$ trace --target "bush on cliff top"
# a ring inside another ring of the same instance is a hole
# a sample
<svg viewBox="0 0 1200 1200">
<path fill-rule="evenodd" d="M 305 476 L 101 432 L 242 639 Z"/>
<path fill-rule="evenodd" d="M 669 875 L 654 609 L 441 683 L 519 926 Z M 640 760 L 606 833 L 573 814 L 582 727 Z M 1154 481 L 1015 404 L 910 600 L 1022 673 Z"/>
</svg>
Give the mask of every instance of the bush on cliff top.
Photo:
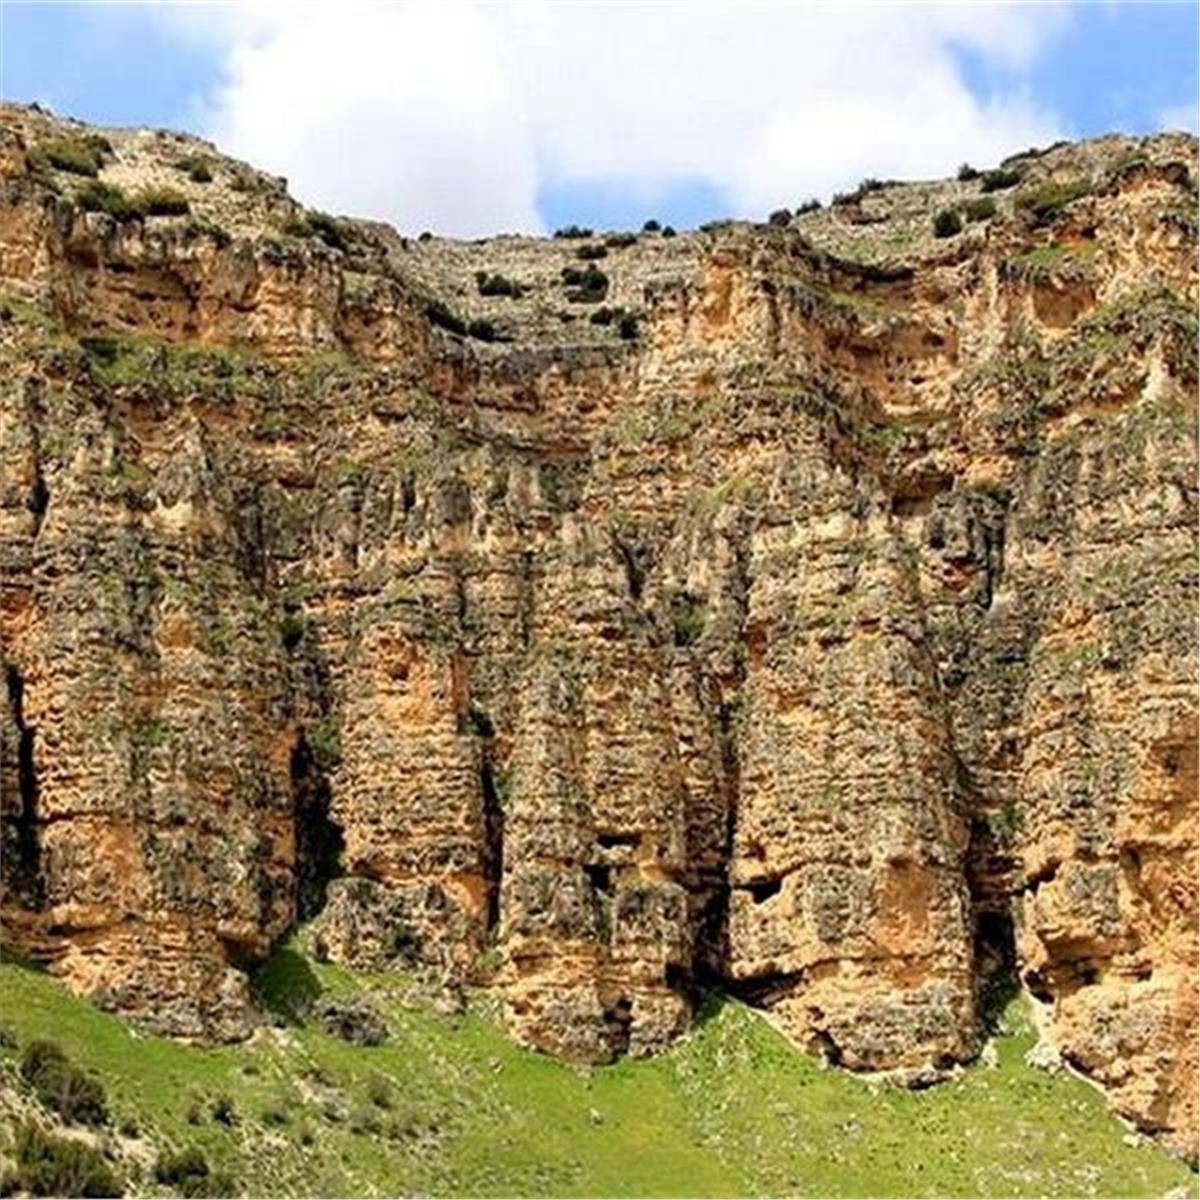
<svg viewBox="0 0 1200 1200">
<path fill-rule="evenodd" d="M 29 153 L 30 166 L 35 170 L 44 170 L 49 167 L 69 173 L 93 177 L 97 176 L 106 156 L 112 153 L 112 147 L 108 139 L 98 134 L 88 134 L 83 136 L 50 138 L 38 143 Z"/>
</svg>

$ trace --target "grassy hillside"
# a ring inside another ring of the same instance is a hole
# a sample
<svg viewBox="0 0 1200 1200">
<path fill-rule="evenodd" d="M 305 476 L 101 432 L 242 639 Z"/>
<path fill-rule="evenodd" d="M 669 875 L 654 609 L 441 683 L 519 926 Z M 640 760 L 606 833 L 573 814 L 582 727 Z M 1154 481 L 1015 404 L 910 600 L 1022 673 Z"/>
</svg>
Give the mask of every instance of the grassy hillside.
<svg viewBox="0 0 1200 1200">
<path fill-rule="evenodd" d="M 171 1194 L 153 1175 L 159 1152 L 196 1146 L 252 1195 L 530 1195 L 1117 1196 L 1195 1195 L 1197 1179 L 1186 1166 L 1126 1132 L 1093 1089 L 1073 1077 L 1037 1072 L 1023 1062 L 1034 1037 L 1016 1004 L 1005 1014 L 995 1066 L 976 1065 L 955 1082 L 920 1092 L 903 1092 L 818 1066 L 783 1040 L 762 1017 L 737 1003 L 712 999 L 693 1033 L 663 1057 L 584 1072 L 519 1048 L 485 1015 L 440 1016 L 407 1000 L 403 980 L 361 977 L 309 961 L 294 944 L 280 951 L 259 977 L 260 994 L 281 1022 L 245 1046 L 210 1050 L 132 1033 L 118 1021 L 73 998 L 49 977 L 11 960 L 0 961 L 0 1023 L 18 1044 L 0 1049 L 0 1100 L 11 1131 L 19 1109 L 31 1103 L 17 1070 L 21 1048 L 34 1038 L 53 1038 L 73 1060 L 103 1079 L 116 1132 L 99 1139 L 113 1148 L 131 1194 Z M 391 1027 L 390 1041 L 379 1047 L 349 1046 L 295 1017 L 297 998 L 320 988 L 334 993 L 368 989 Z"/>
</svg>

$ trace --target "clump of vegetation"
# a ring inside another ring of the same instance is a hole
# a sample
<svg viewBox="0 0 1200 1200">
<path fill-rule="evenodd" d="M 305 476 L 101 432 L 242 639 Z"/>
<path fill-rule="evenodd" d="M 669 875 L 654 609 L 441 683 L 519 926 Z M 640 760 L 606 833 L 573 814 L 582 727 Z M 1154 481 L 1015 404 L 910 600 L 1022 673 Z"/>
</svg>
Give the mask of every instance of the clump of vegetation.
<svg viewBox="0 0 1200 1200">
<path fill-rule="evenodd" d="M 984 171 L 980 178 L 981 182 L 981 189 L 985 194 L 1014 187 L 1022 180 L 1022 174 L 1019 170 L 1001 168 Z"/>
<path fill-rule="evenodd" d="M 970 164 L 965 162 L 960 165 L 957 174 L 957 179 L 961 182 L 968 182 L 978 178 L 979 172 Z"/>
<path fill-rule="evenodd" d="M 172 216 L 185 215 L 191 210 L 187 198 L 176 189 L 165 187 L 146 188 L 130 198 L 120 187 L 92 179 L 75 193 L 74 200 L 84 212 L 103 212 L 119 221 L 135 220 L 148 216 Z"/>
<path fill-rule="evenodd" d="M 183 157 L 175 162 L 175 168 L 187 174 L 191 182 L 202 183 L 210 183 L 213 178 L 210 159 L 204 154 L 192 154 Z"/>
<path fill-rule="evenodd" d="M 768 219 L 768 224 L 778 227 L 785 227 L 790 224 L 792 217 L 791 211 L 786 206 L 770 212 Z"/>
<path fill-rule="evenodd" d="M 202 1150 L 195 1146 L 181 1151 L 160 1156 L 154 1170 L 155 1179 L 177 1191 L 182 1197 L 197 1198 L 226 1197 L 235 1195 L 237 1191 L 236 1183 L 227 1173 L 212 1171 Z"/>
<path fill-rule="evenodd" d="M 612 307 L 604 306 L 593 312 L 589 319 L 592 324 L 603 326 L 615 324 L 619 336 L 624 340 L 633 340 L 637 338 L 639 331 L 637 317 L 622 307 Z"/>
<path fill-rule="evenodd" d="M 588 227 L 583 227 L 572 224 L 559 229 L 554 232 L 554 237 L 560 239 L 581 239 L 593 237 L 593 230 Z"/>
<path fill-rule="evenodd" d="M 213 1120 L 227 1126 L 237 1125 L 237 1111 L 233 1100 L 228 1094 L 222 1093 L 213 1098 L 210 1107 L 210 1113 Z"/>
<path fill-rule="evenodd" d="M 103 212 L 119 221 L 136 219 L 140 215 L 134 203 L 120 187 L 95 180 L 92 180 L 77 191 L 74 197 L 75 203 L 85 212 Z"/>
<path fill-rule="evenodd" d="M 472 338 L 487 342 L 493 342 L 499 340 L 499 335 L 493 323 L 485 318 L 476 318 L 469 321 L 467 325 L 467 335 Z"/>
<path fill-rule="evenodd" d="M 605 245 L 610 248 L 619 249 L 628 247 L 637 243 L 638 239 L 636 234 L 631 232 L 618 232 L 609 234 L 605 238 Z"/>
<path fill-rule="evenodd" d="M 186 215 L 190 210 L 190 205 L 186 196 L 175 188 L 160 186 L 145 188 L 135 196 L 133 203 L 139 215 L 146 216 L 173 216 Z"/>
<path fill-rule="evenodd" d="M 331 717 L 316 721 L 308 732 L 308 741 L 316 766 L 321 772 L 328 773 L 334 771 L 341 764 L 342 754 L 340 728 L 336 720 Z"/>
<path fill-rule="evenodd" d="M 433 300 L 426 307 L 426 315 L 432 324 L 460 336 L 467 336 L 467 322 L 453 312 L 440 300 Z"/>
<path fill-rule="evenodd" d="M 18 1126 L 13 1150 L 17 1165 L 0 1178 L 0 1195 L 23 1193 L 36 1197 L 79 1197 L 92 1198 L 119 1197 L 123 1195 L 124 1187 L 100 1151 L 77 1140 L 54 1136 L 30 1121 Z"/>
<path fill-rule="evenodd" d="M 478 292 L 482 296 L 507 296 L 515 299 L 521 297 L 524 293 L 524 287 L 516 281 L 510 279 L 499 273 L 490 273 L 484 270 L 476 271 L 475 276 Z"/>
<path fill-rule="evenodd" d="M 664 238 L 672 238 L 676 236 L 676 231 L 671 225 L 665 225 L 661 231 L 661 236 Z"/>
<path fill-rule="evenodd" d="M 586 261 L 595 261 L 608 257 L 608 247 L 604 244 L 585 244 L 577 248 L 574 255 L 581 260 Z"/>
<path fill-rule="evenodd" d="M 1087 179 L 1079 178 L 1063 182 L 1047 182 L 1029 191 L 1018 193 L 1014 202 L 1017 208 L 1030 214 L 1036 224 L 1045 224 L 1053 221 L 1066 206 L 1090 192 L 1092 187 Z"/>
<path fill-rule="evenodd" d="M 379 1109 L 388 1110 L 393 1106 L 393 1089 L 390 1081 L 384 1076 L 375 1073 L 369 1076 L 367 1083 L 367 1095 L 371 1104 Z"/>
<path fill-rule="evenodd" d="M 963 228 L 963 222 L 958 212 L 953 209 L 943 209 L 936 214 L 933 220 L 933 233 L 936 238 L 947 238 L 959 234 Z"/>
<path fill-rule="evenodd" d="M 300 217 L 291 219 L 284 224 L 284 232 L 291 236 L 306 238 L 317 238 L 329 247 L 345 252 L 349 250 L 353 235 L 347 225 L 329 214 L 318 211 L 311 211 Z"/>
<path fill-rule="evenodd" d="M 649 219 L 643 223 L 643 232 L 658 232 L 662 228 L 659 221 L 655 219 Z"/>
<path fill-rule="evenodd" d="M 71 1063 L 58 1044 L 47 1040 L 35 1040 L 27 1046 L 21 1057 L 20 1074 L 44 1105 L 56 1112 L 67 1122 L 98 1126 L 104 1124 L 108 1118 L 105 1090 L 100 1082 Z"/>
<path fill-rule="evenodd" d="M 672 602 L 671 609 L 674 639 L 674 644 L 678 647 L 689 647 L 695 645 L 703 634 L 707 621 L 707 606 L 702 599 L 687 594 L 676 596 Z"/>
<path fill-rule="evenodd" d="M 69 173 L 92 177 L 97 176 L 107 156 L 112 154 L 112 147 L 108 139 L 98 134 L 50 138 L 38 143 L 28 154 L 30 166 L 36 171 L 45 171 L 48 167 Z"/>
<path fill-rule="evenodd" d="M 566 297 L 569 301 L 577 303 L 599 303 L 606 297 L 609 285 L 609 278 L 597 268 L 590 266 L 584 269 L 569 267 L 562 269 L 562 282 L 567 289 Z"/>
<path fill-rule="evenodd" d="M 962 204 L 961 209 L 964 218 L 969 222 L 975 222 L 992 218 L 997 214 L 997 204 L 990 196 L 968 199 Z"/>
<path fill-rule="evenodd" d="M 795 210 L 795 215 L 800 216 L 821 210 L 822 204 L 819 199 L 813 197 L 801 203 Z"/>
<path fill-rule="evenodd" d="M 836 206 L 846 206 L 860 203 L 867 195 L 884 190 L 889 186 L 887 182 L 871 177 L 862 180 L 854 191 L 850 192 L 835 193 L 831 203 Z"/>
</svg>

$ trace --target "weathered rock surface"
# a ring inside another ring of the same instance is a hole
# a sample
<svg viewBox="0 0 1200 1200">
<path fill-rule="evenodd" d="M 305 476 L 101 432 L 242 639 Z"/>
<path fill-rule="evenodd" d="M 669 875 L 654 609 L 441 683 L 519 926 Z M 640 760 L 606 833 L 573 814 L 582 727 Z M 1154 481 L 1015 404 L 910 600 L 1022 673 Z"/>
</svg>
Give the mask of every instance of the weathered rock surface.
<svg viewBox="0 0 1200 1200">
<path fill-rule="evenodd" d="M 1096 1080 L 1137 1125 L 1187 1149 L 1196 1139 L 1196 143 L 1181 136 L 1103 139 L 1020 157 L 1021 182 L 956 238 L 932 238 L 933 212 L 977 197 L 980 182 L 890 185 L 780 227 L 733 224 L 679 237 L 589 238 L 590 268 L 576 239 L 406 240 L 382 226 L 308 217 L 277 182 L 176 135 L 108 130 L 96 166 L 104 183 L 178 187 L 189 215 L 132 217 L 79 211 L 80 176 L 58 169 L 46 146 L 89 132 L 30 108 L 0 109 L 0 695 L 3 940 L 130 1019 L 182 1036 L 238 1038 L 257 1020 L 244 973 L 298 920 L 313 918 L 323 953 L 372 970 L 419 963 L 451 987 L 482 983 L 501 993 L 515 1035 L 550 1052 L 590 1061 L 655 1051 L 687 1029 L 698 989 L 717 984 L 770 1008 L 798 1040 L 844 1066 L 926 1083 L 979 1052 L 983 997 L 1006 972 L 1027 986 L 1063 1059 Z M 208 184 L 174 164 L 199 152 L 211 160 Z"/>
</svg>

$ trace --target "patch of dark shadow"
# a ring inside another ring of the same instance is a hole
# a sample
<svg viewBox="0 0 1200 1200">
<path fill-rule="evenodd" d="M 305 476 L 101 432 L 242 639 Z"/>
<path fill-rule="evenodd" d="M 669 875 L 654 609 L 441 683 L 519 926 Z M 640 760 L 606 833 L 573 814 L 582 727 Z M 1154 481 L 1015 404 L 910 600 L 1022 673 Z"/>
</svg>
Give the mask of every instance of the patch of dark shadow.
<svg viewBox="0 0 1200 1200">
<path fill-rule="evenodd" d="M 344 873 L 342 861 L 344 842 L 341 826 L 330 817 L 331 793 L 328 778 L 320 769 L 305 731 L 301 731 L 291 755 L 292 814 L 296 851 L 295 869 L 296 911 L 298 921 L 309 920 L 324 908 L 328 882 Z"/>
<path fill-rule="evenodd" d="M 1005 911 L 982 911 L 976 913 L 975 930 L 975 956 L 978 977 L 981 981 L 977 997 L 977 1011 L 982 1025 L 989 1036 L 998 1032 L 1003 1015 L 1007 1007 L 1020 991 L 1014 926 L 1011 914 Z"/>
<path fill-rule="evenodd" d="M 251 994 L 260 1008 L 287 1024 L 302 1025 L 321 994 L 321 985 L 308 960 L 298 951 L 288 946 L 279 946 L 267 960 L 250 974 Z"/>
<path fill-rule="evenodd" d="M 664 980 L 667 987 L 676 993 L 684 993 L 690 991 L 692 982 L 691 972 L 684 966 L 678 963 L 668 962 L 665 969 Z"/>
<path fill-rule="evenodd" d="M 27 723 L 25 717 L 25 679 L 17 668 L 11 665 L 6 668 L 6 680 L 8 707 L 17 732 L 16 760 L 18 781 L 16 815 L 10 827 L 4 829 L 0 848 L 13 854 L 11 879 L 17 894 L 33 907 L 40 907 L 43 897 L 38 804 L 40 791 L 35 758 L 36 729 Z"/>
<path fill-rule="evenodd" d="M 641 598 L 648 569 L 648 553 L 644 547 L 633 545 L 619 539 L 615 541 L 615 547 L 624 568 L 631 597 L 636 600 Z"/>
<path fill-rule="evenodd" d="M 603 1011 L 607 1037 L 615 1058 L 628 1054 L 631 1036 L 633 1009 L 633 1002 L 626 997 L 622 997 Z"/>
<path fill-rule="evenodd" d="M 1049 1004 L 1054 1001 L 1054 994 L 1041 971 L 1037 969 L 1032 968 L 1025 971 L 1023 978 L 1025 986 L 1033 997 L 1040 1002 Z"/>
<path fill-rule="evenodd" d="M 605 849 L 609 849 L 621 847 L 635 847 L 639 845 L 641 840 L 641 835 L 637 833 L 610 833 L 598 833 L 596 839 L 598 847 Z"/>
<path fill-rule="evenodd" d="M 499 924 L 501 883 L 503 872 L 503 850 L 505 817 L 502 799 L 496 782 L 495 771 L 490 759 L 485 756 L 481 765 L 481 783 L 484 826 L 484 874 L 486 893 L 486 926 L 489 931 Z"/>
<path fill-rule="evenodd" d="M 1053 882 L 1057 875 L 1060 865 L 1058 861 L 1051 859 L 1044 866 L 1028 878 L 1026 888 L 1028 892 L 1035 895 L 1043 884 Z"/>
<path fill-rule="evenodd" d="M 829 1033 L 825 1031 L 818 1030 L 811 1035 L 806 1046 L 809 1053 L 820 1058 L 829 1066 L 840 1066 L 843 1062 L 843 1052 Z"/>
<path fill-rule="evenodd" d="M 612 890 L 612 876 L 611 868 L 605 864 L 587 864 L 584 868 L 584 872 L 591 886 L 594 890 L 603 894 L 610 894 Z"/>
<path fill-rule="evenodd" d="M 743 885 L 738 885 L 737 890 L 742 890 L 748 892 L 755 904 L 762 904 L 778 894 L 782 887 L 782 877 L 772 878 L 754 881 Z"/>
</svg>

